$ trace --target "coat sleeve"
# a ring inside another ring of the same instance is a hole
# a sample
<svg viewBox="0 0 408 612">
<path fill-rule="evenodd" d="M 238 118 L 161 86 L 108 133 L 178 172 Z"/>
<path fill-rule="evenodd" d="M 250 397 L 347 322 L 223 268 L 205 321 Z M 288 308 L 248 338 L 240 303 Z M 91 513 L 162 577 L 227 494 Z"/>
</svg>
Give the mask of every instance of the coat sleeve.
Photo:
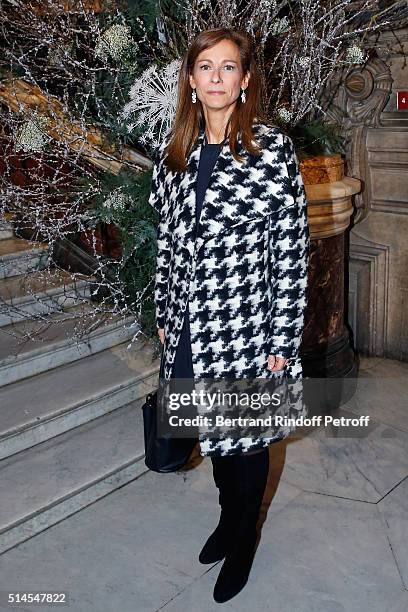
<svg viewBox="0 0 408 612">
<path fill-rule="evenodd" d="M 168 227 L 168 217 L 165 213 L 165 199 L 164 170 L 162 153 L 163 147 L 161 147 L 155 158 L 153 167 L 151 189 L 149 199 L 149 203 L 158 213 L 159 219 L 156 236 L 157 242 L 156 263 L 154 285 L 154 298 L 156 313 L 156 325 L 157 329 L 164 328 L 165 318 L 165 309 L 167 297 L 170 257 L 170 235 Z"/>
<path fill-rule="evenodd" d="M 289 359 L 298 357 L 303 332 L 308 276 L 309 252 L 310 246 L 306 196 L 303 181 L 300 173 L 298 161 L 291 138 L 282 134 L 285 161 L 283 165 L 285 176 L 284 184 L 288 185 L 293 197 L 293 203 L 288 206 L 282 208 L 274 218 L 270 236 L 270 248 L 273 253 L 273 262 L 274 278 L 272 332 L 269 354 Z"/>
</svg>

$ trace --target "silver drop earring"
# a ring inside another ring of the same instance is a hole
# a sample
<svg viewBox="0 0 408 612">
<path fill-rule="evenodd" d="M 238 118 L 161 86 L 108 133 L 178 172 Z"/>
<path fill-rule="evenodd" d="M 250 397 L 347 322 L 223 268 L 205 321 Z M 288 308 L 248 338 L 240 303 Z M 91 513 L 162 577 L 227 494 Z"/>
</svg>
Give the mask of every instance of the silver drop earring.
<svg viewBox="0 0 408 612">
<path fill-rule="evenodd" d="M 246 101 L 246 97 L 245 90 L 242 90 L 241 97 L 242 104 L 243 103 L 247 102 Z"/>
<path fill-rule="evenodd" d="M 195 104 L 197 99 L 197 95 L 195 89 L 193 89 L 192 92 L 192 103 Z"/>
</svg>

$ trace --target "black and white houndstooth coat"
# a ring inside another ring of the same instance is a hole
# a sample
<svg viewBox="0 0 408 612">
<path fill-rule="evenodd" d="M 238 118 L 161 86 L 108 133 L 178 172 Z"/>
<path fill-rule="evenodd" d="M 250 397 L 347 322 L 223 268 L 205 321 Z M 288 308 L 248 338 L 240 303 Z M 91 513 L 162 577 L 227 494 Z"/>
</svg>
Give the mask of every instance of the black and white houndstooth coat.
<svg viewBox="0 0 408 612">
<path fill-rule="evenodd" d="M 208 185 L 196 234 L 195 206 L 198 166 L 204 135 L 203 127 L 189 156 L 187 170 L 181 173 L 169 171 L 164 164 L 166 137 L 159 148 L 153 168 L 150 204 L 158 213 L 155 301 L 157 327 L 165 330 L 163 376 L 166 381 L 170 378 L 183 323 L 185 309 L 189 301 L 191 343 L 194 377 L 267 378 L 278 374 L 267 369 L 268 355 L 278 355 L 291 359 L 285 370 L 289 378 L 301 378 L 302 369 L 299 353 L 305 313 L 309 251 L 309 235 L 305 192 L 292 140 L 276 127 L 261 123 L 254 123 L 254 137 L 263 149 L 260 156 L 251 155 L 244 149 L 238 135 L 239 153 L 244 156 L 244 162 L 236 161 L 230 150 L 228 139 L 223 143 Z M 225 455 L 259 448 L 275 440 L 268 438 L 249 438 L 218 440 L 202 438 L 200 442 L 201 455 Z M 277 439 L 289 435 L 286 429 Z"/>
</svg>

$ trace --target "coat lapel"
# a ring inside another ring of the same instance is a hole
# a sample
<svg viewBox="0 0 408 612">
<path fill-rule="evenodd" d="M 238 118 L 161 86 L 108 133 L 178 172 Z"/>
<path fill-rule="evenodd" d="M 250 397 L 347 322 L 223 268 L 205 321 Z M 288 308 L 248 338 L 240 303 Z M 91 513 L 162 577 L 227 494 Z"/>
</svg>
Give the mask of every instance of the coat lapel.
<svg viewBox="0 0 408 612">
<path fill-rule="evenodd" d="M 233 176 L 234 170 L 232 166 L 232 162 L 236 163 L 231 153 L 228 138 L 221 147 L 221 148 L 211 173 L 205 193 L 199 222 L 197 226 L 196 245 L 197 250 L 208 240 L 216 236 L 224 230 L 234 218 L 230 216 L 234 208 L 229 203 L 227 197 L 222 188 L 223 184 Z M 194 173 L 196 177 L 195 184 L 196 185 L 198 174 L 198 166 L 194 166 Z M 240 135 L 238 135 L 238 142 L 240 148 L 241 142 Z M 194 197 L 195 202 L 194 207 L 194 213 L 195 215 L 196 197 Z M 203 146 L 201 142 L 200 151 Z"/>
</svg>

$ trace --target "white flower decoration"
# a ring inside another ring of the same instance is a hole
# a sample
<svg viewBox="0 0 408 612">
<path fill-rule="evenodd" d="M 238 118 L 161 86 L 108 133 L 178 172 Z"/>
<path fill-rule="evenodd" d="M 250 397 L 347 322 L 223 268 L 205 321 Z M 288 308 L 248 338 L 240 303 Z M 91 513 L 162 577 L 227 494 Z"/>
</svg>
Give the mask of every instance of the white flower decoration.
<svg viewBox="0 0 408 612">
<path fill-rule="evenodd" d="M 119 62 L 123 57 L 127 53 L 131 46 L 137 45 L 137 44 L 130 35 L 131 30 L 129 26 L 117 24 L 114 24 L 100 36 L 95 47 L 95 55 L 105 61 L 110 57 Z"/>
<path fill-rule="evenodd" d="M 135 82 L 130 91 L 130 101 L 125 105 L 122 115 L 124 119 L 134 116 L 134 123 L 128 124 L 126 129 L 130 132 L 137 126 L 147 128 L 140 138 L 141 143 L 151 142 L 153 146 L 158 146 L 162 140 L 162 135 L 170 129 L 174 119 L 177 102 L 178 81 L 181 64 L 181 59 L 176 59 L 159 71 L 156 66 L 150 66 Z"/>
<path fill-rule="evenodd" d="M 278 109 L 277 114 L 280 120 L 286 123 L 290 122 L 290 121 L 292 117 L 292 112 L 287 109 L 282 107 Z"/>
<path fill-rule="evenodd" d="M 354 44 L 346 49 L 346 53 L 345 62 L 348 64 L 360 64 L 364 63 L 365 59 L 365 55 L 362 49 L 358 45 Z"/>
<path fill-rule="evenodd" d="M 305 68 L 306 68 L 310 65 L 311 61 L 311 58 L 306 56 L 305 56 L 297 58 L 297 61 L 300 67 Z"/>
<path fill-rule="evenodd" d="M 105 200 L 102 205 L 104 208 L 116 210 L 121 210 L 125 209 L 126 205 L 129 201 L 129 197 L 122 192 L 120 187 L 112 192 Z"/>
<path fill-rule="evenodd" d="M 47 140 L 47 136 L 44 129 L 48 123 L 48 118 L 44 117 L 37 117 L 34 119 L 30 119 L 27 121 L 20 127 L 16 136 L 15 145 L 16 150 L 22 150 L 25 152 L 39 152 L 43 150 Z"/>
<path fill-rule="evenodd" d="M 277 35 L 287 31 L 290 29 L 290 24 L 288 18 L 285 16 L 281 18 L 278 18 L 271 24 L 271 28 L 270 33 L 273 35 Z"/>
</svg>

